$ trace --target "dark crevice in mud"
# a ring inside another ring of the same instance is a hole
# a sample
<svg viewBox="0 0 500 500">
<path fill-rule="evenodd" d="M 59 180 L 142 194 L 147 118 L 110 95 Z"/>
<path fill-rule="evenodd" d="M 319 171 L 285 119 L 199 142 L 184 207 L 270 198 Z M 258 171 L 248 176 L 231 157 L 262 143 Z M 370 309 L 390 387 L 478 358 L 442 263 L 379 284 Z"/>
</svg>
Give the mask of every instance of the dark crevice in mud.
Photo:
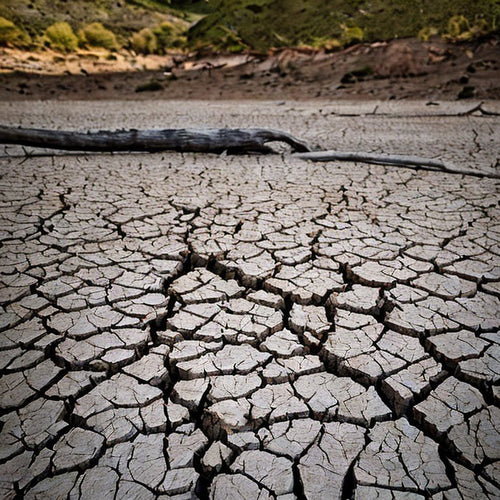
<svg viewBox="0 0 500 500">
<path fill-rule="evenodd" d="M 353 272 L 353 267 L 348 263 L 339 263 L 340 268 L 343 278 L 343 280 L 346 285 L 345 291 L 351 290 L 354 284 L 358 284 L 367 285 L 357 278 L 357 277 Z"/>
<path fill-rule="evenodd" d="M 341 202 L 345 203 L 345 206 L 348 207 L 349 205 L 348 188 L 345 188 L 347 187 L 343 185 L 341 186 L 340 186 L 339 190 L 342 194 Z"/>
<path fill-rule="evenodd" d="M 240 219 L 236 225 L 233 230 L 233 234 L 235 235 L 238 234 L 241 229 L 243 225 L 243 223 Z M 271 190 L 273 189 L 271 188 L 270 188 Z"/>
<path fill-rule="evenodd" d="M 394 304 L 388 299 L 384 289 L 381 287 L 379 290 L 379 301 L 376 308 L 371 314 L 375 319 L 379 323 L 383 324 L 385 328 L 383 333 L 387 332 L 387 327 L 385 326 L 385 322 L 388 314 L 394 309 Z"/>
<path fill-rule="evenodd" d="M 166 330 L 167 326 L 167 322 L 174 314 L 174 310 L 176 302 L 175 298 L 170 295 L 167 290 L 169 285 L 165 284 L 163 288 L 163 293 L 168 299 L 167 310 L 161 315 L 152 321 L 145 325 L 145 328 L 149 326 L 149 330 L 152 342 L 154 346 L 158 346 L 160 343 L 158 340 L 158 332 Z"/>
<path fill-rule="evenodd" d="M 293 332 L 295 330 L 291 327 L 290 322 L 290 317 L 292 308 L 294 303 L 292 301 L 290 296 L 286 296 L 283 300 L 284 305 L 283 314 L 283 328 Z"/>
<path fill-rule="evenodd" d="M 354 497 L 355 489 L 357 484 L 354 473 L 354 466 L 357 460 L 358 460 L 359 454 L 351 463 L 344 478 L 342 487 L 341 496 L 340 495 L 341 500 L 352 500 Z"/>
<path fill-rule="evenodd" d="M 194 423 L 196 428 L 200 429 L 208 439 L 208 443 L 193 456 L 193 467 L 200 474 L 196 487 L 196 492 L 200 500 L 209 500 L 209 488 L 212 478 L 204 472 L 201 462 L 203 456 L 215 439 L 210 439 L 210 434 L 207 430 L 202 418 L 204 410 L 208 405 L 208 393 L 210 389 L 210 385 L 201 399 L 198 408 L 190 411 L 190 422 Z M 172 384 L 172 389 L 174 385 Z"/>
<path fill-rule="evenodd" d="M 312 236 L 312 239 L 309 244 L 311 253 L 311 257 L 308 261 L 308 262 L 312 262 L 319 257 L 318 250 L 318 248 L 319 240 L 322 234 L 322 229 L 317 229 L 317 230 L 312 233 L 313 234 L 308 234 L 308 236 Z M 325 217 L 329 214 L 324 214 L 324 218 Z M 316 218 L 317 221 L 320 218 Z"/>
<path fill-rule="evenodd" d="M 159 318 L 149 323 L 152 342 L 154 346 L 158 346 L 160 342 L 158 338 L 158 332 L 162 332 L 167 330 L 167 321 L 175 315 L 177 305 L 182 304 L 174 294 L 170 292 L 169 287 L 175 280 L 190 273 L 196 267 L 196 258 L 191 248 L 189 250 L 183 261 L 181 271 L 169 279 L 164 280 L 161 293 L 166 296 L 169 300 L 166 312 Z M 171 364 L 168 354 L 164 361 L 169 373 L 169 381 L 161 387 L 163 393 L 162 397 L 164 404 L 167 424 L 164 454 L 168 465 L 168 456 L 167 451 L 168 439 L 168 435 L 176 431 L 179 424 L 174 427 L 168 417 L 167 408 L 174 387 L 181 379 L 178 371 L 175 365 Z M 205 447 L 194 456 L 193 463 L 193 467 L 200 475 L 196 485 L 195 490 L 197 497 L 204 500 L 209 498 L 209 478 L 205 477 L 201 465 L 201 458 L 208 447 L 211 443 L 211 440 Z M 198 408 L 189 410 L 189 422 L 195 424 L 195 428 L 201 429 L 206 434 L 202 420 L 203 412 L 207 404 L 208 389 L 199 404 Z M 188 243 L 186 234 L 185 242 Z"/>
<path fill-rule="evenodd" d="M 201 461 L 203 453 L 195 454 L 193 458 L 193 467 L 200 475 L 195 488 L 195 492 L 200 500 L 209 500 L 210 496 L 210 489 L 211 483 L 214 477 L 213 475 L 209 475 L 204 473 Z M 208 444 L 206 448 L 207 449 L 210 444 Z"/>
<path fill-rule="evenodd" d="M 455 472 L 449 460 L 447 450 L 445 451 L 441 443 L 438 447 L 438 454 L 445 467 L 446 474 L 452 486 L 452 487 L 456 487 L 457 483 L 456 479 Z"/>
<path fill-rule="evenodd" d="M 305 494 L 304 487 L 300 474 L 298 466 L 298 459 L 292 467 L 293 477 L 293 494 L 295 494 L 296 500 L 308 500 Z"/>
<path fill-rule="evenodd" d="M 123 224 L 120 224 L 116 223 L 115 225 L 114 223 L 114 228 L 119 236 L 123 239 L 127 237 L 127 235 L 125 231 L 123 229 Z"/>
<path fill-rule="evenodd" d="M 17 481 L 13 483 L 14 491 L 15 493 L 14 500 L 22 500 L 24 499 L 24 495 L 22 491 L 19 486 L 18 482 Z M 30 484 L 28 484 L 26 489 L 32 486 L 31 482 Z"/>
</svg>

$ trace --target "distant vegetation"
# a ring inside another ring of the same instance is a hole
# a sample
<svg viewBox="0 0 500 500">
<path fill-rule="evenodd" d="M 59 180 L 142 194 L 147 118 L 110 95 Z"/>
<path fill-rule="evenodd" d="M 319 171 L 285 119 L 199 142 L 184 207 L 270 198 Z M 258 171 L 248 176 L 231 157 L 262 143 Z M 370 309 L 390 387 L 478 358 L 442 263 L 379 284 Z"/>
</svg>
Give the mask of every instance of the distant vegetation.
<svg viewBox="0 0 500 500">
<path fill-rule="evenodd" d="M 22 30 L 11 21 L 0 16 L 0 46 L 10 45 L 19 46 L 24 46 L 28 45 L 31 41 L 30 37 L 26 32 Z"/>
<path fill-rule="evenodd" d="M 250 49 L 265 51 L 271 47 L 288 46 L 313 46 L 333 49 L 353 42 L 383 40 L 413 36 L 439 34 L 458 41 L 497 32 L 500 19 L 500 2 L 496 0 L 297 0 L 219 0 L 215 10 L 189 30 L 189 39 L 191 43 L 199 46 L 207 44 L 231 51 Z"/>
<path fill-rule="evenodd" d="M 103 48 L 109 50 L 124 48 L 146 53 L 164 53 L 168 47 L 185 46 L 187 40 L 185 34 L 190 26 L 207 12 L 207 2 L 203 0 L 67 0 L 0 0 L 0 45 L 35 49 L 47 46 L 62 52 L 74 51 L 80 48 Z"/>
<path fill-rule="evenodd" d="M 92 47 L 99 47 L 111 50 L 117 50 L 119 47 L 115 34 L 110 30 L 104 27 L 102 23 L 98 22 L 94 22 L 87 25 L 80 29 L 78 33 L 81 45 Z"/>
<path fill-rule="evenodd" d="M 100 47 L 111 51 L 123 48 L 146 54 L 163 54 L 172 48 L 191 49 L 207 48 L 232 52 L 252 51 L 267 52 L 271 47 L 303 46 L 332 50 L 361 41 L 371 41 L 416 36 L 425 41 L 437 34 L 452 42 L 461 42 L 497 33 L 500 20 L 500 0 L 354 0 L 0 0 L 0 45 L 32 48 L 49 47 L 67 53 L 82 48 Z"/>
<path fill-rule="evenodd" d="M 45 32 L 45 38 L 48 45 L 57 50 L 64 52 L 70 52 L 76 50 L 78 46 L 78 40 L 70 25 L 66 22 L 57 22 L 50 26 L 49 26 Z"/>
</svg>

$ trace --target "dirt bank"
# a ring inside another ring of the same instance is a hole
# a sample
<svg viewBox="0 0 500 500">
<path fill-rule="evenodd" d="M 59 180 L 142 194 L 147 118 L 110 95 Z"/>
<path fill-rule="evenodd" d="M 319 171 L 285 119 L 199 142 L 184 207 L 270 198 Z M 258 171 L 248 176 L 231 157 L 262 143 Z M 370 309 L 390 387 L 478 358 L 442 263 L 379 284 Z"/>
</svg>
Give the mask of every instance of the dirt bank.
<svg viewBox="0 0 500 500">
<path fill-rule="evenodd" d="M 289 49 L 263 56 L 247 55 L 188 57 L 184 55 L 139 57 L 119 54 L 111 57 L 103 53 L 85 53 L 64 58 L 54 53 L 27 54 L 5 49 L 0 54 L 0 100 L 53 99 L 167 99 L 304 99 L 444 99 L 472 98 L 485 99 L 500 99 L 500 54 L 498 41 L 494 39 L 469 44 L 449 45 L 438 38 L 424 43 L 414 39 L 356 45 L 340 52 L 328 53 Z"/>
</svg>

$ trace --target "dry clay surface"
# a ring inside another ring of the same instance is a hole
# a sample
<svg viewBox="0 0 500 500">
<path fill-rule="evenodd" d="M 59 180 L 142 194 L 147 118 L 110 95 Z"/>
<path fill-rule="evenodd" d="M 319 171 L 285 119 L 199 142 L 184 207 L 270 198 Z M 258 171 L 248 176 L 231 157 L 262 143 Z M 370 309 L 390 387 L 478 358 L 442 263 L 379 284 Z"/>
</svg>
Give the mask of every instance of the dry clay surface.
<svg viewBox="0 0 500 500">
<path fill-rule="evenodd" d="M 7 147 L 1 151 L 0 344 L 0 497 L 35 499 L 313 499 L 492 499 L 500 497 L 500 288 L 498 180 L 350 163 L 311 164 L 285 155 L 239 156 L 189 154 L 51 155 L 25 156 L 19 147 Z M 422 155 L 485 171 L 497 168 L 500 134 L 498 102 L 490 102 L 471 112 L 477 103 L 266 103 L 33 103 L 0 104 L 2 124 L 83 129 L 252 126 L 281 128 L 324 148 Z"/>
</svg>

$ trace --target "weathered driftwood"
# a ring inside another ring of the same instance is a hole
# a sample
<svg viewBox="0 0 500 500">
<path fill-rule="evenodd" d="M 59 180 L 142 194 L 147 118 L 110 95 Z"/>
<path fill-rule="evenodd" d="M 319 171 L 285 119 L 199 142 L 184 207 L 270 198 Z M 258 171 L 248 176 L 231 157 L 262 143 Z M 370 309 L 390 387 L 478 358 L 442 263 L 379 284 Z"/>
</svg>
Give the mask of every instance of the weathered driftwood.
<svg viewBox="0 0 500 500">
<path fill-rule="evenodd" d="M 412 156 L 379 154 L 355 152 L 321 151 L 311 152 L 306 143 L 284 132 L 270 129 L 229 129 L 223 128 L 142 130 L 83 132 L 39 129 L 30 129 L 0 126 L 0 144 L 15 144 L 25 146 L 74 151 L 110 152 L 117 151 L 139 151 L 154 152 L 170 150 L 186 152 L 220 153 L 224 151 L 241 153 L 250 152 L 270 153 L 274 151 L 266 144 L 270 142 L 284 142 L 291 146 L 295 152 L 292 157 L 314 161 L 349 161 L 398 166 L 406 168 L 416 168 L 482 177 L 500 178 L 500 174 L 493 172 L 483 172 L 455 167 L 434 159 Z"/>
<path fill-rule="evenodd" d="M 466 175 L 472 175 L 480 177 L 500 178 L 500 173 L 490 172 L 484 172 L 468 169 L 464 169 L 443 163 L 442 161 L 433 159 L 409 155 L 393 155 L 357 152 L 341 152 L 330 150 L 325 151 L 303 152 L 293 154 L 294 157 L 302 159 L 321 162 L 334 161 L 349 161 L 383 165 L 390 165 L 408 168 L 419 168 L 427 170 L 438 171 Z"/>
<path fill-rule="evenodd" d="M 309 151 L 308 145 L 284 132 L 270 129 L 208 129 L 175 129 L 153 130 L 102 131 L 85 133 L 74 131 L 17 128 L 13 127 L 0 126 L 0 144 L 15 144 L 25 146 L 78 151 L 110 152 L 115 151 L 142 151 L 153 152 L 171 150 L 183 152 L 208 152 L 219 153 L 224 151 L 237 152 L 259 152 L 268 153 L 273 151 L 266 143 L 273 142 L 283 142 L 288 144 L 296 151 Z"/>
</svg>

